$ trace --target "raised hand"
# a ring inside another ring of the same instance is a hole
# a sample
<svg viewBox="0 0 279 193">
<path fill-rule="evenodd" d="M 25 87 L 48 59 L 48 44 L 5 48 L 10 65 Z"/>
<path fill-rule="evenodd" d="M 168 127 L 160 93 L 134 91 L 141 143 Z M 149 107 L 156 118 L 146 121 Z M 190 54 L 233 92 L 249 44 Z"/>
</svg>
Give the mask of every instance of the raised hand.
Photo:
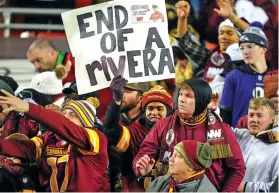
<svg viewBox="0 0 279 193">
<path fill-rule="evenodd" d="M 234 13 L 230 0 L 216 0 L 219 7 L 219 9 L 216 9 L 215 7 L 214 11 L 220 16 L 224 18 L 230 18 L 232 17 Z"/>
<path fill-rule="evenodd" d="M 0 96 L 0 104 L 7 104 L 9 106 L 8 108 L 3 110 L 3 113 L 8 113 L 12 111 L 15 111 L 24 113 L 29 111 L 29 103 L 20 99 L 20 98 L 14 96 L 8 92 L 2 89 L 1 88 L 1 93 L 2 93 L 6 96 Z"/>
<path fill-rule="evenodd" d="M 123 95 L 123 89 L 127 84 L 128 81 L 120 75 L 119 75 L 115 77 L 114 77 L 110 85 L 110 87 L 112 91 L 113 95 L 113 99 L 116 101 L 122 101 Z"/>
<path fill-rule="evenodd" d="M 149 173 L 152 169 L 155 163 L 155 161 L 152 157 L 152 159 L 147 155 L 145 155 L 139 159 L 136 164 L 136 167 L 140 175 L 143 176 Z"/>
<path fill-rule="evenodd" d="M 188 17 L 190 12 L 190 8 L 191 8 L 188 2 L 186 1 L 179 1 L 179 2 L 175 4 L 177 5 L 175 5 L 177 9 L 177 16 L 180 18 L 186 18 Z"/>
<path fill-rule="evenodd" d="M 208 104 L 207 108 L 212 110 L 216 110 L 218 106 L 219 99 L 220 97 L 218 93 L 213 93 L 211 99 L 210 103 Z"/>
</svg>

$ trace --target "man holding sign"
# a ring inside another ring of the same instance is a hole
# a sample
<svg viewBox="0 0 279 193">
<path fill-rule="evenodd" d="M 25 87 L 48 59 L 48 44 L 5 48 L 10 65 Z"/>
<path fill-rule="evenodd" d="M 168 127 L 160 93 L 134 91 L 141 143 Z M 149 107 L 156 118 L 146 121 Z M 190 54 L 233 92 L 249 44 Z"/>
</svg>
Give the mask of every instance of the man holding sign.
<svg viewBox="0 0 279 193">
<path fill-rule="evenodd" d="M 114 94 L 113 100 L 106 114 L 106 118 L 103 125 L 104 132 L 108 139 L 108 143 L 114 154 L 118 154 L 123 159 L 120 159 L 119 165 L 116 166 L 116 161 L 114 158 L 109 164 L 114 166 L 110 169 L 116 169 L 117 176 L 121 175 L 121 179 L 118 179 L 117 186 L 121 191 L 128 192 L 140 192 L 147 188 L 151 179 L 155 177 L 154 175 L 142 179 L 140 184 L 133 172 L 132 167 L 132 162 L 138 151 L 142 142 L 156 122 L 172 113 L 172 108 L 173 108 L 171 95 L 162 87 L 158 85 L 146 92 L 140 97 L 141 99 L 139 104 L 142 108 L 144 112 L 143 116 L 139 118 L 129 125 L 127 125 L 120 123 L 119 118 L 120 111 L 122 107 L 125 96 L 125 91 L 127 88 L 127 80 L 126 80 L 120 76 L 116 76 L 113 80 L 110 86 Z M 111 177 L 113 178 L 115 174 L 111 173 Z"/>
</svg>

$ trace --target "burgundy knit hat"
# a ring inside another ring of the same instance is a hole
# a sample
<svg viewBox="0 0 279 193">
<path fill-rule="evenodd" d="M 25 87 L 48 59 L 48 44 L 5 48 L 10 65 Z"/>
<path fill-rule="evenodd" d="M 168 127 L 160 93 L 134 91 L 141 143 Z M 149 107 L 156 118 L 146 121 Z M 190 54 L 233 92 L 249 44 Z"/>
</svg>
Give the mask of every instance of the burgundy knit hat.
<svg viewBox="0 0 279 193">
<path fill-rule="evenodd" d="M 162 86 L 158 85 L 156 85 L 156 86 L 152 88 L 147 92 L 144 93 L 142 99 L 142 107 L 144 110 L 146 106 L 151 102 L 160 102 L 170 107 L 170 109 L 173 109 L 173 101 L 171 96 Z"/>
<path fill-rule="evenodd" d="M 212 163 L 212 149 L 209 143 L 208 142 L 204 143 L 192 140 L 185 140 L 183 141 L 182 141 L 175 146 L 174 149 L 180 153 L 185 160 L 187 164 L 188 165 L 193 169 L 197 171 L 200 170 L 202 170 L 209 167 Z"/>
<path fill-rule="evenodd" d="M 9 136 L 0 142 L 0 155 L 5 155 L 11 157 L 15 157 L 22 160 L 27 161 L 32 163 L 35 162 L 36 149 L 34 145 L 33 146 L 34 142 L 24 135 L 22 134 L 16 133 Z"/>
</svg>

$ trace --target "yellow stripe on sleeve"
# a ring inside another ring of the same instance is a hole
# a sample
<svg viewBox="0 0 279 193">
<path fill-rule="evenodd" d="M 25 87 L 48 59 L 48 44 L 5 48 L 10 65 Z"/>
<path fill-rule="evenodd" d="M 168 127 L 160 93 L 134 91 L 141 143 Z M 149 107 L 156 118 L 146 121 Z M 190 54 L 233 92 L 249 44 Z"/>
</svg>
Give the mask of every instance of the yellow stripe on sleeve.
<svg viewBox="0 0 279 193">
<path fill-rule="evenodd" d="M 40 160 L 41 159 L 42 151 L 43 142 L 41 138 L 37 137 L 33 137 L 31 140 L 35 143 L 36 149 L 36 160 Z"/>
<path fill-rule="evenodd" d="M 130 141 L 130 131 L 124 126 L 122 126 L 122 135 L 117 145 L 116 146 L 117 149 L 123 152 L 124 152 L 128 149 Z"/>
<path fill-rule="evenodd" d="M 97 132 L 91 129 L 87 129 L 85 128 L 89 136 L 89 140 L 91 144 L 93 147 L 93 151 L 89 151 L 83 150 L 79 148 L 79 150 L 82 154 L 87 155 L 95 155 L 99 153 L 100 144 L 100 140 L 98 135 Z"/>
</svg>

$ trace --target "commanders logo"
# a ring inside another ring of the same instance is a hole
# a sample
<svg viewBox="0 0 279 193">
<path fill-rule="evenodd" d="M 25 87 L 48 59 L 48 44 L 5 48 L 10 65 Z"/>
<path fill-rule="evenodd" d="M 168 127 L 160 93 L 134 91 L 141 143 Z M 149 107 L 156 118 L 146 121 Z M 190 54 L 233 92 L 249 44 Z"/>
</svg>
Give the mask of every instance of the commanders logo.
<svg viewBox="0 0 279 193">
<path fill-rule="evenodd" d="M 174 139 L 174 132 L 171 128 L 167 133 L 166 138 L 166 142 L 170 147 L 171 142 L 172 143 Z"/>
<path fill-rule="evenodd" d="M 216 119 L 214 115 L 210 113 L 209 113 L 208 117 L 209 123 L 208 121 L 208 125 L 212 125 L 216 123 Z"/>
</svg>

